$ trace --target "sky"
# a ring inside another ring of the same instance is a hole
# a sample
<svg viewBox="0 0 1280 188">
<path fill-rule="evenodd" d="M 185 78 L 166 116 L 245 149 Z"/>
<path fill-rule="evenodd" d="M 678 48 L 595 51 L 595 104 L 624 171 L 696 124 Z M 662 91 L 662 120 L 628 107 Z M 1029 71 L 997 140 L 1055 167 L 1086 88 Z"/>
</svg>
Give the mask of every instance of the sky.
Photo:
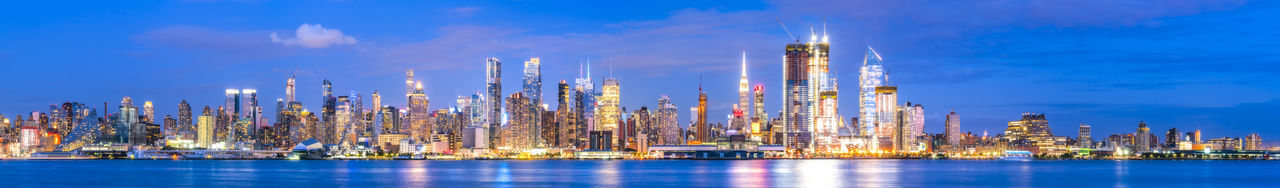
<svg viewBox="0 0 1280 188">
<path fill-rule="evenodd" d="M 122 97 L 154 102 L 158 116 L 175 115 L 179 101 L 188 100 L 194 109 L 221 104 L 227 88 L 256 88 L 265 112 L 274 112 L 274 99 L 284 97 L 285 80 L 296 71 L 298 99 L 314 112 L 320 108 L 322 79 L 332 80 L 337 95 L 358 92 L 367 98 L 376 90 L 384 95 L 382 104 L 404 106 L 404 71 L 414 69 L 435 109 L 454 105 L 455 97 L 483 91 L 485 57 L 502 58 L 504 96 L 520 90 L 522 62 L 531 57 L 541 57 L 544 101 L 555 101 L 556 82 L 579 77 L 582 64 L 590 60 L 590 74 L 598 85 L 607 76 L 621 80 L 622 105 L 629 110 L 656 106 L 658 97 L 666 94 L 681 110 L 680 121 L 689 122 L 688 108 L 696 105 L 699 86 L 708 93 L 711 122 L 724 122 L 736 98 L 743 51 L 751 83 L 765 85 L 767 110 L 772 118 L 779 112 L 783 47 L 793 40 L 778 22 L 802 39 L 824 31 L 831 40 L 830 68 L 842 84 L 840 112 L 846 119 L 856 117 L 858 69 L 869 45 L 883 56 L 891 84 L 899 86 L 899 101 L 923 104 L 926 115 L 926 132 L 941 133 L 947 112 L 959 113 L 963 131 L 999 133 L 1023 112 L 1045 113 L 1055 134 L 1075 137 L 1079 123 L 1092 124 L 1094 138 L 1135 131 L 1139 121 L 1145 121 L 1158 136 L 1170 128 L 1202 130 L 1207 138 L 1280 135 L 1274 116 L 1280 107 L 1280 21 L 1280 2 L 1224 0 L 1208 1 L 1001 0 L 981 1 L 810 1 L 553 1 L 259 1 L 192 0 L 170 1 L 5 2 L 0 11 L 0 75 L 0 111 L 5 117 L 49 109 L 49 105 L 75 100 L 99 109 L 107 101 L 114 112 Z"/>
</svg>

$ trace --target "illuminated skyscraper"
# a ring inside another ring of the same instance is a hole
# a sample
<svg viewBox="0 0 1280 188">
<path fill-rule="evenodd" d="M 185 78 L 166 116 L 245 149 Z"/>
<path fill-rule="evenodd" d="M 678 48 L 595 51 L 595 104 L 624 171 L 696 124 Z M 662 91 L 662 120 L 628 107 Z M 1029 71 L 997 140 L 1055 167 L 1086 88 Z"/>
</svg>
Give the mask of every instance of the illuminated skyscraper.
<svg viewBox="0 0 1280 188">
<path fill-rule="evenodd" d="M 1140 121 L 1137 129 L 1135 135 L 1135 140 L 1136 152 L 1143 152 L 1150 151 L 1152 143 L 1150 129 L 1151 128 L 1147 127 L 1145 122 Z"/>
<path fill-rule="evenodd" d="M 178 132 L 192 132 L 196 131 L 192 123 L 193 117 L 192 110 L 189 104 L 185 99 L 180 102 L 178 109 L 178 119 L 177 117 Z"/>
<path fill-rule="evenodd" d="M 879 107 L 876 100 L 877 96 L 876 88 L 886 84 L 888 78 L 883 66 L 881 57 L 874 49 L 868 46 L 867 53 L 864 58 L 863 66 L 860 68 L 859 93 L 859 111 L 858 124 L 863 130 L 865 134 L 871 136 L 867 143 L 872 146 L 877 146 L 879 141 L 878 137 L 888 135 L 877 132 L 884 129 L 876 127 L 882 121 L 877 118 L 882 117 L 876 113 L 883 111 Z"/>
<path fill-rule="evenodd" d="M 678 121 L 678 116 L 679 110 L 675 105 L 671 103 L 670 98 L 663 94 L 658 100 L 658 107 L 654 117 L 656 119 L 655 123 L 655 127 L 659 129 L 660 132 L 658 136 L 660 144 L 669 145 L 680 145 L 686 143 L 684 139 L 683 134 Z"/>
<path fill-rule="evenodd" d="M 897 151 L 904 152 L 920 152 L 925 149 L 918 140 L 919 137 L 924 136 L 923 130 L 924 124 L 924 113 L 922 105 L 918 104 L 913 104 L 907 101 L 906 105 L 902 106 L 902 111 L 900 119 L 901 128 L 897 139 L 898 147 Z"/>
<path fill-rule="evenodd" d="M 502 124 L 502 106 L 503 99 L 501 81 L 501 63 L 499 59 L 495 57 L 486 59 L 486 95 L 488 100 L 486 106 L 486 113 L 488 121 L 487 129 L 488 142 L 488 146 L 496 147 L 499 139 L 499 130 Z"/>
<path fill-rule="evenodd" d="M 745 50 L 742 57 L 741 74 L 738 87 L 739 87 L 739 99 L 737 107 L 734 111 L 735 119 L 738 121 L 734 123 L 736 125 L 735 129 L 741 134 L 746 135 L 750 135 L 756 131 L 751 125 L 751 117 L 750 94 L 750 88 L 747 73 L 747 64 Z"/>
<path fill-rule="evenodd" d="M 700 85 L 698 96 L 698 105 L 695 109 L 694 126 L 690 128 L 696 128 L 695 134 L 696 136 L 696 141 L 703 143 L 707 143 L 713 140 L 711 131 L 712 131 L 707 121 L 706 108 L 707 110 L 707 93 L 703 91 Z"/>
<path fill-rule="evenodd" d="M 575 109 L 577 114 L 579 114 L 578 118 L 579 122 L 578 127 L 579 132 L 576 145 L 580 148 L 589 148 L 591 139 L 592 129 L 595 123 L 594 118 L 595 120 L 596 99 L 593 80 L 590 74 L 590 62 L 588 59 L 585 70 L 585 76 L 581 64 L 580 69 L 579 77 L 575 79 Z"/>
<path fill-rule="evenodd" d="M 532 105 L 529 98 L 525 96 L 522 92 L 516 92 L 507 97 L 507 111 L 510 115 L 508 125 L 511 135 L 506 135 L 503 137 L 509 137 L 510 141 L 508 144 L 512 149 L 519 151 L 524 151 L 536 148 L 541 130 L 538 128 L 534 122 L 539 120 L 540 114 L 533 110 Z"/>
<path fill-rule="evenodd" d="M 1079 127 L 1077 141 L 1079 147 L 1090 148 L 1093 146 L 1093 140 L 1091 137 L 1091 125 L 1085 123 L 1081 123 Z"/>
<path fill-rule="evenodd" d="M 1259 133 L 1251 133 L 1245 137 L 1243 146 L 1242 150 L 1265 150 L 1265 149 L 1262 145 L 1262 138 L 1257 134 Z"/>
<path fill-rule="evenodd" d="M 599 100 L 599 107 L 597 113 L 596 120 L 595 131 L 612 131 L 612 138 L 620 138 L 622 131 L 618 129 L 621 118 L 620 93 L 620 82 L 615 78 L 608 78 L 603 82 L 602 89 L 602 94 Z M 612 146 L 621 146 L 616 139 L 613 139 Z"/>
<path fill-rule="evenodd" d="M 576 111 L 575 98 L 575 92 L 565 80 L 560 80 L 557 88 L 558 94 L 558 108 L 556 112 L 558 132 L 558 138 L 553 146 L 564 148 L 577 148 L 575 144 L 580 133 L 578 129 L 579 115 Z"/>
<path fill-rule="evenodd" d="M 534 57 L 524 62 L 524 75 L 523 82 L 524 80 L 523 90 L 533 106 L 539 106 L 543 103 L 541 102 L 542 94 L 542 88 L 540 62 L 540 58 Z"/>
<path fill-rule="evenodd" d="M 196 142 L 197 147 L 203 148 L 207 148 L 211 147 L 214 141 L 215 133 L 214 135 L 215 118 L 211 115 L 214 115 L 207 112 L 200 116 L 199 117 L 196 136 L 197 137 Z"/>
<path fill-rule="evenodd" d="M 754 140 L 762 140 L 765 135 L 763 131 L 767 130 L 766 125 L 769 120 L 768 115 L 765 111 L 764 106 L 764 97 L 763 84 L 756 84 L 753 89 L 754 93 L 754 104 L 752 122 L 751 120 L 752 137 L 750 137 Z"/>
<path fill-rule="evenodd" d="M 811 47 L 811 43 L 801 43 L 798 39 L 795 43 L 786 45 L 783 68 L 784 86 L 783 120 L 785 136 L 784 145 L 790 149 L 807 150 L 811 142 L 813 124 L 813 100 L 814 94 L 811 77 L 811 68 L 814 52 Z"/>
<path fill-rule="evenodd" d="M 286 96 L 285 100 L 286 104 L 296 101 L 296 72 L 292 73 L 289 79 L 287 79 L 286 88 Z"/>
<path fill-rule="evenodd" d="M 947 140 L 948 145 L 956 146 L 960 144 L 961 140 L 960 121 L 957 113 L 953 110 L 946 116 L 945 129 L 945 136 Z"/>
<path fill-rule="evenodd" d="M 260 107 L 258 101 L 256 91 L 255 89 L 241 89 L 242 96 L 247 98 L 245 109 L 243 117 L 250 120 L 250 128 L 254 128 L 256 129 L 259 125 L 257 123 L 261 115 L 259 108 Z M 250 135 L 254 131 L 249 131 Z"/>
<path fill-rule="evenodd" d="M 415 91 L 415 86 L 416 82 L 414 79 L 414 73 L 413 69 L 408 69 L 406 72 L 405 88 L 406 100 L 407 101 L 411 100 L 411 98 L 416 90 Z"/>
<path fill-rule="evenodd" d="M 871 125 L 876 129 L 872 132 L 875 136 L 871 146 L 877 146 L 879 150 L 892 151 L 898 145 L 894 141 L 895 136 L 900 134 L 899 130 L 901 125 L 899 121 L 899 116 L 897 102 L 897 86 L 878 86 L 875 90 L 875 97 L 874 102 L 877 106 L 875 109 L 877 110 L 875 119 L 878 120 Z"/>
<path fill-rule="evenodd" d="M 154 123 L 155 116 L 154 107 L 153 103 L 150 101 L 145 101 L 143 107 L 143 118 L 141 121 L 144 123 Z"/>
<path fill-rule="evenodd" d="M 226 114 L 234 119 L 239 119 L 240 115 L 241 97 L 240 92 L 242 91 L 235 89 L 227 89 L 225 93 L 226 93 L 225 106 L 224 110 Z"/>
<path fill-rule="evenodd" d="M 429 110 L 429 100 L 422 88 L 420 81 L 415 86 L 414 93 L 410 95 L 408 108 L 409 114 L 409 123 L 406 128 L 410 130 L 408 131 L 414 139 L 425 140 L 431 133 L 434 128 L 428 123 L 430 111 Z"/>
</svg>

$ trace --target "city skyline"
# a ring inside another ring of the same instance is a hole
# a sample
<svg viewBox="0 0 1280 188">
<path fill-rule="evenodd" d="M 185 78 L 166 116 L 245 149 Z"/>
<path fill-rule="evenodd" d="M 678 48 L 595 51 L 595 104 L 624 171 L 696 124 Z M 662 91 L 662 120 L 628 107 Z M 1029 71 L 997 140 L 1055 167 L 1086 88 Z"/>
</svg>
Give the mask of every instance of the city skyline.
<svg viewBox="0 0 1280 188">
<path fill-rule="evenodd" d="M 1100 46 L 997 53 L 1021 42 L 1002 42 L 980 36 L 999 32 L 981 29 L 956 31 L 960 34 L 993 44 L 946 50 L 952 56 L 934 56 L 927 53 L 938 51 L 910 43 L 909 36 L 885 37 L 886 32 L 874 32 L 848 14 L 789 14 L 784 3 L 718 5 L 711 3 L 691 7 L 643 7 L 663 14 L 641 13 L 604 14 L 607 18 L 569 23 L 586 31 L 518 24 L 528 30 L 508 34 L 499 27 L 441 25 L 433 32 L 418 33 L 354 23 L 355 19 L 297 18 L 243 24 L 238 21 L 213 19 L 215 24 L 195 24 L 205 19 L 154 21 L 146 26 L 105 28 L 103 33 L 87 34 L 107 41 L 79 47 L 33 28 L 64 32 L 94 25 L 60 22 L 72 18 L 85 18 L 91 22 L 106 22 L 79 15 L 50 13 L 6 27 L 2 39 L 19 42 L 0 46 L 0 60 L 8 70 L 30 70 L 7 75 L 8 80 L 23 80 L 4 89 L 19 101 L 4 103 L 0 110 L 6 116 L 46 110 L 48 105 L 71 101 L 93 105 L 103 101 L 114 107 L 122 97 L 133 97 L 135 105 L 154 101 L 155 117 L 177 115 L 178 101 L 186 100 L 196 109 L 221 104 L 224 89 L 255 89 L 264 112 L 275 112 L 272 99 L 285 97 L 285 82 L 297 70 L 297 99 L 313 112 L 318 112 L 321 80 L 333 81 L 335 96 L 347 93 L 398 92 L 405 69 L 415 69 L 434 110 L 453 105 L 450 99 L 485 91 L 485 58 L 496 57 L 504 60 L 502 97 L 521 90 L 521 62 L 534 57 L 542 58 L 542 91 L 555 91 L 556 81 L 576 79 L 578 63 L 592 62 L 597 89 L 606 78 L 615 77 L 622 83 L 621 106 L 633 111 L 643 105 L 655 110 L 659 96 L 666 95 L 681 109 L 696 106 L 698 90 L 707 91 L 710 123 L 727 123 L 730 106 L 738 102 L 740 64 L 745 57 L 752 85 L 763 82 L 767 112 L 775 116 L 782 101 L 782 46 L 791 40 L 774 19 L 779 17 L 799 37 L 806 37 L 807 25 L 827 24 L 832 39 L 831 71 L 845 82 L 845 92 L 840 92 L 840 116 L 857 118 L 856 81 L 866 45 L 874 46 L 882 56 L 892 84 L 900 88 L 898 101 L 924 105 L 926 133 L 942 133 L 945 116 L 953 108 L 963 119 L 962 131 L 980 134 L 984 129 L 993 135 L 1024 111 L 1047 114 L 1056 135 L 1075 135 L 1074 124 L 1090 123 L 1095 137 L 1132 131 L 1139 121 L 1146 121 L 1155 133 L 1168 128 L 1206 131 L 1205 138 L 1238 137 L 1254 132 L 1269 135 L 1279 130 L 1265 125 L 1265 114 L 1278 105 L 1274 78 L 1266 78 L 1273 56 L 1254 54 L 1257 60 L 1207 61 L 1199 54 L 1157 53 L 1161 57 L 1132 67 L 1109 65 L 1135 76 L 1104 77 L 1117 72 L 1075 73 L 1090 70 L 1084 62 L 1068 66 L 1037 63 L 1019 56 L 1041 53 L 1108 51 Z M 1050 19 L 1006 24 L 1008 36 L 1054 34 L 1038 29 L 1053 28 L 1112 31 L 1187 31 L 1176 26 L 1191 24 L 1205 16 L 1236 16 L 1266 14 L 1253 7 L 1232 4 L 1160 7 L 1170 11 L 1129 18 L 1063 21 Z M 461 19 L 505 20 L 486 15 L 514 4 L 493 7 L 463 5 L 438 7 L 450 16 L 471 14 Z M 174 1 L 147 13 L 163 15 L 195 6 L 270 7 L 278 3 L 238 3 L 218 2 L 200 6 Z M 659 51 L 648 48 L 699 42 L 724 44 L 706 45 L 703 53 Z M 623 47 L 633 42 L 647 48 L 612 48 L 604 42 L 577 47 L 554 45 L 561 42 L 586 43 L 576 38 L 609 39 Z M 1118 63 L 1130 58 L 1089 56 L 1085 58 L 1059 57 L 1059 63 L 1096 60 Z M 443 46 L 470 43 L 456 40 L 495 37 L 499 39 L 483 40 L 466 51 L 451 51 Z M 742 21 L 750 24 L 713 24 L 690 16 L 711 16 Z M 50 48 L 65 48 L 84 53 L 68 57 L 54 57 Z M 1229 97 L 1199 90 L 1222 87 L 1238 89 Z M 403 108 L 405 98 L 387 97 L 380 103 Z M 557 109 L 554 96 L 543 92 L 541 101 Z M 339 37 L 317 42 L 310 39 L 312 31 L 326 31 L 315 37 Z M 986 51 L 961 60 L 965 50 Z M 545 12 L 523 12 L 516 14 L 556 16 Z M 705 74 L 701 89 L 692 79 Z M 1255 45 L 1245 41 L 1213 45 Z M 967 66 L 948 67 L 957 58 Z M 1193 65 L 1211 65 L 1217 69 L 1195 69 Z M 662 41 L 645 43 L 646 34 Z M 1105 37 L 1075 36 L 1086 40 L 1100 40 Z M 1165 82 L 1173 75 L 1190 76 Z M 688 122 L 690 118 L 681 114 L 678 122 Z M 1101 93 L 1103 97 L 1073 97 Z M 339 2 L 359 5 L 372 6 L 361 2 Z M 1032 97 L 1008 95 L 1023 92 Z M 490 33 L 493 37 L 466 32 Z M 1140 50 L 1160 50 L 1151 46 Z M 63 84 L 72 88 L 50 87 Z M 672 34 L 676 39 L 660 38 Z M 1047 73 L 1055 76 L 1030 76 Z M 49 27 L 26 27 L 45 24 Z"/>
</svg>

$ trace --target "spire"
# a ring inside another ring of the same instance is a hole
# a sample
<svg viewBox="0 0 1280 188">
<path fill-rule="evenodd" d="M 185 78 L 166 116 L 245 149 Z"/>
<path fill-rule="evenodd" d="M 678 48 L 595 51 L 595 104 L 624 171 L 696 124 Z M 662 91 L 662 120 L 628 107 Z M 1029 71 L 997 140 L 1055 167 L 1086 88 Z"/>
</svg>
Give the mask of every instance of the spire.
<svg viewBox="0 0 1280 188">
<path fill-rule="evenodd" d="M 590 65 L 590 60 L 588 57 L 587 61 L 586 72 L 586 78 L 590 79 L 591 78 L 590 73 L 591 70 Z"/>
<path fill-rule="evenodd" d="M 742 53 L 742 76 L 745 77 L 747 76 L 747 71 L 746 58 L 746 54 L 745 49 Z"/>
<path fill-rule="evenodd" d="M 700 93 L 702 90 L 702 83 L 703 75 L 701 74 L 699 74 L 699 86 L 698 88 Z"/>
</svg>

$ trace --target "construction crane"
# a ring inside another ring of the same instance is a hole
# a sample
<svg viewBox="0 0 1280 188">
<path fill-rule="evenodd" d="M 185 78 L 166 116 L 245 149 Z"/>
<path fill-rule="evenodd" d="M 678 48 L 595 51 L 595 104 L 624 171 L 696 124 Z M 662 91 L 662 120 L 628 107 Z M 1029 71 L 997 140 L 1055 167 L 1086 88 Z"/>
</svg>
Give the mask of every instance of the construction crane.
<svg viewBox="0 0 1280 188">
<path fill-rule="evenodd" d="M 795 40 L 798 44 L 800 40 L 799 39 L 795 37 L 795 35 L 790 32 L 786 25 L 782 22 L 781 22 L 780 18 L 777 19 L 777 21 L 788 35 L 794 40 Z"/>
</svg>

